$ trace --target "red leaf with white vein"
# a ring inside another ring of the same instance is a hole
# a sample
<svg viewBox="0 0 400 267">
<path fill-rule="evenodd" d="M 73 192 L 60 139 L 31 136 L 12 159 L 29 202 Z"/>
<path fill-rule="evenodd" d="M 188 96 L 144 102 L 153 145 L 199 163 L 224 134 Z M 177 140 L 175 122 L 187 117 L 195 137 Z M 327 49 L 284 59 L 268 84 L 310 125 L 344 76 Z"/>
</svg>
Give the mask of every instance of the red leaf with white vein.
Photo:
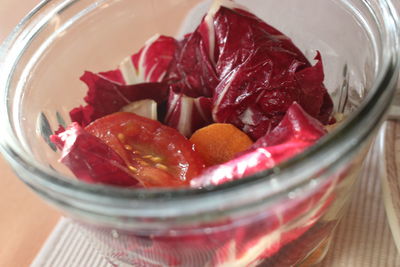
<svg viewBox="0 0 400 267">
<path fill-rule="evenodd" d="M 96 75 L 98 75 L 113 82 L 123 85 L 125 85 L 125 81 L 122 75 L 122 72 L 118 69 L 109 71 L 103 72 L 101 72 Z"/>
<path fill-rule="evenodd" d="M 162 83 L 146 83 L 130 85 L 125 85 L 112 81 L 101 75 L 86 71 L 80 79 L 88 85 L 88 91 L 86 96 L 84 99 L 87 105 L 78 107 L 70 111 L 70 116 L 72 121 L 77 122 L 82 126 L 85 126 L 97 119 L 115 112 L 119 111 L 125 106 L 132 102 L 147 99 L 151 99 L 157 102 L 161 102 L 166 100 L 168 95 L 168 88 L 166 84 Z"/>
<path fill-rule="evenodd" d="M 171 37 L 161 35 L 155 35 L 145 43 L 145 46 L 137 53 L 123 60 L 118 68 L 123 78 L 125 84 L 133 84 L 149 82 L 162 82 L 174 57 L 177 46 L 177 41 Z"/>
<path fill-rule="evenodd" d="M 213 103 L 213 118 L 215 122 L 231 123 L 244 131 L 256 140 L 272 129 L 278 124 L 293 101 L 297 102 L 312 116 L 320 119 L 322 123 L 328 123 L 331 115 L 333 104 L 323 84 L 324 75 L 320 55 L 316 56 L 317 64 L 313 67 L 290 39 L 252 14 L 235 6 L 234 2 L 226 1 L 218 1 L 206 17 L 203 24 L 212 19 L 214 28 L 206 30 L 202 37 L 211 32 L 215 32 L 215 47 L 208 43 L 208 47 L 214 47 L 214 57 L 216 73 L 221 81 L 216 88 Z"/>
<path fill-rule="evenodd" d="M 168 83 L 173 84 L 180 89 L 180 92 L 191 97 L 200 97 L 198 96 L 211 97 L 214 93 L 215 87 L 217 86 L 219 81 L 216 75 L 213 64 L 210 60 L 209 53 L 207 45 L 208 41 L 207 40 L 203 40 L 201 35 L 196 29 L 196 31 L 185 36 L 185 37 L 180 43 L 173 60 L 168 74 L 165 79 Z"/>
<path fill-rule="evenodd" d="M 253 144 L 251 148 L 267 147 L 289 142 L 298 142 L 313 143 L 326 134 L 326 131 L 319 121 L 313 118 L 305 112 L 299 104 L 293 103 L 288 110 L 286 114 L 277 127 L 274 128 L 274 130 L 260 138 Z"/>
<path fill-rule="evenodd" d="M 294 199 L 287 199 L 287 203 L 282 203 L 279 208 L 273 207 L 268 210 L 263 212 L 265 217 L 246 225 L 237 228 L 232 238 L 223 246 L 216 250 L 215 256 L 211 265 L 220 267 L 247 266 L 269 266 L 270 261 L 266 260 L 277 253 L 280 258 L 281 249 L 287 244 L 297 239 L 305 234 L 309 236 L 309 231 L 328 209 L 334 197 L 334 191 L 336 180 L 331 180 L 326 186 L 317 189 L 312 193 L 306 197 L 301 196 Z M 314 236 L 307 241 L 317 242 L 327 236 L 332 229 L 321 235 Z M 308 252 L 309 249 L 298 248 L 295 252 Z M 292 257 L 291 260 L 302 260 L 301 256 L 297 257 Z M 290 218 L 290 220 L 285 220 L 285 218 Z M 302 243 L 301 241 L 296 243 Z"/>
<path fill-rule="evenodd" d="M 165 124 L 178 130 L 182 134 L 187 137 L 191 135 L 194 131 L 211 123 L 212 122 L 211 113 L 211 102 L 212 102 L 210 98 L 202 97 L 193 98 L 185 95 L 182 93 L 176 93 L 175 90 L 171 89 L 170 94 L 168 101 L 167 108 L 167 114 L 165 118 Z"/>
</svg>

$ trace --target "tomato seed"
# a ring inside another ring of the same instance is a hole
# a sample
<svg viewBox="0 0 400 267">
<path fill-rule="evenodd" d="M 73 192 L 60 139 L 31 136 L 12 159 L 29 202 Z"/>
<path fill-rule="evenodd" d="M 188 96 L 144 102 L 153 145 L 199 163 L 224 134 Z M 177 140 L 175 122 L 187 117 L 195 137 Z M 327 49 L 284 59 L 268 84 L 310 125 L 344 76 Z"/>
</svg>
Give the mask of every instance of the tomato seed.
<svg viewBox="0 0 400 267">
<path fill-rule="evenodd" d="M 157 168 L 163 170 L 168 170 L 168 167 L 162 164 L 158 163 L 154 166 Z"/>
<path fill-rule="evenodd" d="M 153 162 L 158 163 L 162 162 L 162 158 L 158 157 L 152 157 L 150 158 Z"/>
<path fill-rule="evenodd" d="M 149 166 L 149 163 L 145 162 L 147 161 L 142 160 L 138 160 L 139 164 L 143 166 Z"/>
<path fill-rule="evenodd" d="M 138 169 L 130 165 L 128 166 L 129 170 L 130 170 L 135 173 L 137 173 Z"/>
<path fill-rule="evenodd" d="M 124 145 L 124 148 L 129 151 L 132 151 L 133 149 L 134 148 L 130 145 Z"/>
<path fill-rule="evenodd" d="M 118 133 L 117 138 L 122 142 L 126 141 L 125 140 L 125 135 L 121 133 Z"/>
</svg>

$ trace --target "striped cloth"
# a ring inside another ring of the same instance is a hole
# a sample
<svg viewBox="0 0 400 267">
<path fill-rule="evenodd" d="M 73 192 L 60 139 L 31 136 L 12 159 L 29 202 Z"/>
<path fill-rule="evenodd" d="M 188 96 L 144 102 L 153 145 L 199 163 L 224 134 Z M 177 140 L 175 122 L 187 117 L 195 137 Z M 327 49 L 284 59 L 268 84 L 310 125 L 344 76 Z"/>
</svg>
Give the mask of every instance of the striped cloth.
<svg viewBox="0 0 400 267">
<path fill-rule="evenodd" d="M 370 152 L 367 158 L 350 206 L 336 232 L 329 252 L 326 258 L 320 265 L 324 267 L 387 267 L 400 266 L 400 256 L 396 250 L 386 218 L 381 192 L 379 169 L 379 152 L 375 146 Z M 62 218 L 31 265 L 33 267 L 93 267 L 112 267 L 90 244 L 80 232 L 78 227 L 73 222 L 66 218 Z"/>
<path fill-rule="evenodd" d="M 379 163 L 381 159 L 378 147 L 373 147 L 364 163 L 364 167 L 353 196 L 352 202 L 347 212 L 344 216 L 335 234 L 330 251 L 328 253 L 327 258 L 323 261 L 322 266 L 347 267 L 389 267 L 400 266 L 400 255 L 396 249 L 387 220 L 382 196 Z"/>
</svg>

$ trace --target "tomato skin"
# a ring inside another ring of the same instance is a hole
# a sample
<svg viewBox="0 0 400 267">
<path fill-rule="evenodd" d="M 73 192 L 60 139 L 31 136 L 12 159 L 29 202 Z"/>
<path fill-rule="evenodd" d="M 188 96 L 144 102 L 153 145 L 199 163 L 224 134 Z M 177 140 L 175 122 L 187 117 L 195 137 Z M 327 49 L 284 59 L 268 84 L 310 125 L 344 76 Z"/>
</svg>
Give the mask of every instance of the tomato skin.
<svg viewBox="0 0 400 267">
<path fill-rule="evenodd" d="M 164 125 L 157 121 L 142 117 L 133 113 L 123 112 L 118 112 L 98 119 L 87 126 L 85 130 L 100 139 L 113 149 L 116 153 L 120 155 L 131 171 L 132 176 L 136 178 L 145 187 L 180 187 L 189 185 L 191 179 L 197 176 L 201 173 L 205 166 L 201 157 L 193 148 L 193 144 L 176 130 L 170 127 Z"/>
</svg>

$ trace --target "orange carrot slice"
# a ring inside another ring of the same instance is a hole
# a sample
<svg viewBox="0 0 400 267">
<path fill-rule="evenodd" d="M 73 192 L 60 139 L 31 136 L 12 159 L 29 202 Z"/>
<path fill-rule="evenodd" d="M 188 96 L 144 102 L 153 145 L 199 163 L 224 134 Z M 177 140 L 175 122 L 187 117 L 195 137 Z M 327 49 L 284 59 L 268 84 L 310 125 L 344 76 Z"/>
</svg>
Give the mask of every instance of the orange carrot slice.
<svg viewBox="0 0 400 267">
<path fill-rule="evenodd" d="M 249 148 L 254 142 L 243 132 L 231 124 L 219 123 L 214 123 L 198 130 L 191 136 L 190 140 L 195 146 L 196 151 L 201 154 L 207 166 L 210 166 L 226 162 L 232 159 L 236 154 Z"/>
</svg>

